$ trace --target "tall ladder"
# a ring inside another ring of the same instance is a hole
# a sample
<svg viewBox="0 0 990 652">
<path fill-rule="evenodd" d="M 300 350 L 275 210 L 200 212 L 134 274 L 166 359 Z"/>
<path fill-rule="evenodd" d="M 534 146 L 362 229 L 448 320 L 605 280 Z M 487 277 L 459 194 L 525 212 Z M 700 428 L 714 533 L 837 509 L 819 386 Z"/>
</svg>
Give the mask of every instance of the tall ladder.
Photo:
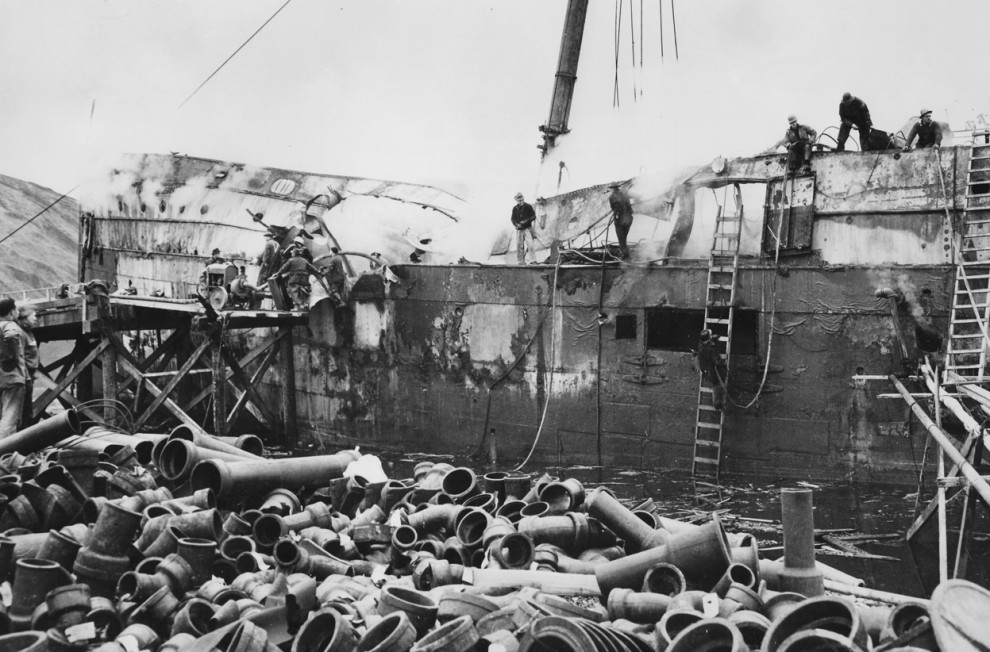
<svg viewBox="0 0 990 652">
<path fill-rule="evenodd" d="M 983 381 L 986 377 L 987 351 L 990 339 L 987 335 L 990 315 L 990 141 L 990 129 L 974 130 L 967 178 L 962 243 L 957 264 L 946 359 L 946 371 L 974 380 Z"/>
<path fill-rule="evenodd" d="M 709 265 L 706 296 L 705 327 L 718 337 L 716 344 L 718 358 L 726 369 L 731 349 L 732 325 L 736 295 L 740 237 L 742 221 L 741 209 L 733 216 L 726 216 L 721 209 L 717 217 Z M 692 474 L 695 480 L 709 481 L 717 485 L 719 477 L 724 411 L 714 406 L 714 392 L 699 372 L 699 383 Z"/>
</svg>

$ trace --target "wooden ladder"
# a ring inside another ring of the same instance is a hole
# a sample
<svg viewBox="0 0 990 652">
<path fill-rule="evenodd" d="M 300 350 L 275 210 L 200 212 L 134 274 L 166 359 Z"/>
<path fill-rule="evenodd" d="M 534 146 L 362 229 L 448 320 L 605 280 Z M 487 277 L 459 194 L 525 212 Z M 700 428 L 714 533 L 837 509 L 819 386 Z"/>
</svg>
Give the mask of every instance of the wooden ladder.
<svg viewBox="0 0 990 652">
<path fill-rule="evenodd" d="M 967 179 L 961 249 L 958 256 L 946 356 L 946 372 L 983 382 L 986 375 L 987 349 L 990 342 L 988 335 L 988 319 L 990 315 L 990 141 L 990 129 L 974 130 Z"/>
<path fill-rule="evenodd" d="M 725 216 L 721 210 L 717 216 L 708 273 L 704 327 L 712 331 L 713 336 L 717 335 L 716 350 L 723 367 L 727 370 L 732 338 L 732 326 L 736 294 L 739 251 L 742 217 L 739 210 L 735 216 Z M 718 484 L 724 419 L 724 406 L 727 396 L 723 396 L 723 409 L 715 407 L 713 389 L 699 372 L 699 381 L 692 474 L 696 480 L 703 480 Z"/>
</svg>

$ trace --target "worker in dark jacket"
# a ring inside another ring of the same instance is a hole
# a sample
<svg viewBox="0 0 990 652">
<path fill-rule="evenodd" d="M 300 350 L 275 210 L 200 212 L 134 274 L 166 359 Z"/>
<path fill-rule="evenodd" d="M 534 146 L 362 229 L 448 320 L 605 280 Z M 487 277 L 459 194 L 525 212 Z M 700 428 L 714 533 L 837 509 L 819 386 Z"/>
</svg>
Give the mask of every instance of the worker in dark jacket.
<svg viewBox="0 0 990 652">
<path fill-rule="evenodd" d="M 771 152 L 781 146 L 785 146 L 788 150 L 787 167 L 792 174 L 797 171 L 798 166 L 802 164 L 801 173 L 808 175 L 811 171 L 810 162 L 812 146 L 817 138 L 817 132 L 809 126 L 800 124 L 795 115 L 789 115 L 788 120 L 789 126 L 783 138 L 768 149 L 766 153 Z"/>
<path fill-rule="evenodd" d="M 513 208 L 511 214 L 511 222 L 517 231 L 517 262 L 521 265 L 527 263 L 527 257 L 532 254 L 535 244 L 535 236 L 533 230 L 533 226 L 536 216 L 533 206 L 526 202 L 522 193 L 516 193 L 515 198 L 516 204 Z"/>
<path fill-rule="evenodd" d="M 713 390 L 713 406 L 719 409 L 724 408 L 724 397 L 725 391 L 722 376 L 719 372 L 719 355 L 716 349 L 716 341 L 718 336 L 713 334 L 710 329 L 706 329 L 701 332 L 697 355 L 699 369 L 703 378 Z"/>
<path fill-rule="evenodd" d="M 260 267 L 258 278 L 257 285 L 263 285 L 278 265 L 279 257 L 279 245 L 275 238 L 274 232 L 269 229 L 264 234 L 265 240 L 264 249 L 258 260 Z"/>
<path fill-rule="evenodd" d="M 290 250 L 291 258 L 276 272 L 275 276 L 285 278 L 287 292 L 297 310 L 308 310 L 311 289 L 309 278 L 311 265 L 303 256 L 303 246 L 294 243 Z"/>
<path fill-rule="evenodd" d="M 847 92 L 842 95 L 842 100 L 839 105 L 839 115 L 841 123 L 838 135 L 836 151 L 844 151 L 845 145 L 853 125 L 859 130 L 860 151 L 868 151 L 875 149 L 872 145 L 870 139 L 872 124 L 869 109 L 864 101 Z"/>
<path fill-rule="evenodd" d="M 910 150 L 912 143 L 917 136 L 918 139 L 917 148 L 940 147 L 942 136 L 941 128 L 938 123 L 932 120 L 932 111 L 929 109 L 922 109 L 920 113 L 920 120 L 914 124 L 909 133 L 904 151 Z"/>
<path fill-rule="evenodd" d="M 18 309 L 14 300 L 5 296 L 0 301 L 0 439 L 10 436 L 20 429 L 27 375 L 24 347 L 24 333 L 17 323 Z"/>
<path fill-rule="evenodd" d="M 35 307 L 29 304 L 23 304 L 18 309 L 17 323 L 23 332 L 23 339 L 22 343 L 25 362 L 26 380 L 22 416 L 20 425 L 22 429 L 34 424 L 33 411 L 33 401 L 34 379 L 40 364 L 38 344 L 33 331 L 38 323 L 38 319 Z"/>
<path fill-rule="evenodd" d="M 627 238 L 633 219 L 633 212 L 629 197 L 621 190 L 621 184 L 612 184 L 610 187 L 612 191 L 609 197 L 609 203 L 613 212 L 614 226 L 620 249 L 620 256 L 623 261 L 629 258 L 629 250 L 627 244 Z"/>
</svg>

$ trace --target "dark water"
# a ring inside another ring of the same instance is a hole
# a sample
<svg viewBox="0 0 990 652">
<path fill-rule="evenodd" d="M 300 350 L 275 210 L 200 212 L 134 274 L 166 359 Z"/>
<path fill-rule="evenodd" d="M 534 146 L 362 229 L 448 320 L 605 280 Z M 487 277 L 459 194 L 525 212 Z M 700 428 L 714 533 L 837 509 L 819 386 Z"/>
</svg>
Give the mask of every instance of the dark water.
<svg viewBox="0 0 990 652">
<path fill-rule="evenodd" d="M 705 520 L 711 511 L 718 510 L 727 530 L 752 533 L 759 541 L 762 556 L 773 559 L 782 556 L 780 526 L 780 488 L 802 486 L 813 490 L 815 530 L 850 530 L 824 534 L 841 539 L 851 537 L 848 542 L 866 553 L 892 559 L 869 559 L 844 553 L 824 542 L 817 552 L 819 561 L 864 580 L 866 587 L 927 598 L 938 582 L 937 518 L 935 514 L 909 545 L 903 537 L 914 520 L 917 487 L 901 487 L 840 484 L 819 484 L 784 482 L 758 486 L 726 477 L 718 493 L 713 494 L 703 488 L 698 495 L 688 473 L 632 471 L 583 466 L 532 468 L 521 469 L 536 476 L 545 472 L 561 478 L 574 477 L 589 489 L 603 484 L 629 505 L 652 498 L 660 515 L 686 520 Z M 967 541 L 966 572 L 958 575 L 986 586 L 990 583 L 990 539 L 986 509 L 981 505 L 977 510 L 973 537 Z M 414 463 L 422 460 L 439 461 L 473 468 L 479 475 L 496 470 L 507 471 L 511 469 L 489 467 L 450 457 L 418 456 L 384 457 L 383 464 L 390 477 L 411 477 Z M 961 498 L 950 502 L 948 513 L 949 547 L 949 577 L 952 577 L 962 502 Z M 929 478 L 920 506 L 924 507 L 934 494 L 933 483 Z M 877 536 L 875 540 L 866 539 L 864 535 Z"/>
</svg>

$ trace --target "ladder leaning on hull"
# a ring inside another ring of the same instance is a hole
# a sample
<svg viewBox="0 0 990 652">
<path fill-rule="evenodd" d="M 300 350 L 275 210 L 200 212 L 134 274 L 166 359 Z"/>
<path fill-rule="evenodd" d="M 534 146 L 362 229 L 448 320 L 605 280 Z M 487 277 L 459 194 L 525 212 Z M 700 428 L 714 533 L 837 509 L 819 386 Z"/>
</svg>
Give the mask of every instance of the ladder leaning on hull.
<svg viewBox="0 0 990 652">
<path fill-rule="evenodd" d="M 719 360 L 727 370 L 732 338 L 732 325 L 736 295 L 737 276 L 742 215 L 725 216 L 721 210 L 716 219 L 715 230 L 709 265 L 706 294 L 705 327 L 718 337 L 715 344 Z M 692 474 L 696 480 L 707 480 L 717 484 L 719 477 L 722 437 L 724 421 L 724 395 L 722 407 L 715 407 L 713 389 L 699 372 L 699 381 Z"/>
<path fill-rule="evenodd" d="M 988 336 L 988 319 L 990 315 L 990 141 L 990 129 L 974 131 L 967 177 L 962 244 L 957 262 L 953 301 L 950 319 L 945 371 L 978 382 L 986 380 L 987 351 L 990 340 Z"/>
</svg>

